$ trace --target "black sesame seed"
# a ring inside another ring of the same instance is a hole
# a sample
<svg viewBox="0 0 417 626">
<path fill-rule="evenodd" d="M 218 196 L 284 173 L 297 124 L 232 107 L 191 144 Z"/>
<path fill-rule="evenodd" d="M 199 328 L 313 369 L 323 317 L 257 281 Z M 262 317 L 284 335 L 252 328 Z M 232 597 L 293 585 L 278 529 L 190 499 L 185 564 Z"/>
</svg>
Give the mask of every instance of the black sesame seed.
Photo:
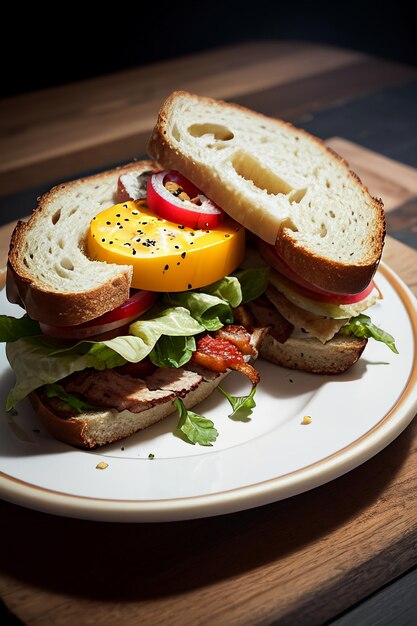
<svg viewBox="0 0 417 626">
<path fill-rule="evenodd" d="M 230 234 L 225 234 L 225 238 L 229 238 L 230 236 Z"/>
<path fill-rule="evenodd" d="M 96 217 L 93 217 L 93 220 L 96 220 Z"/>
<path fill-rule="evenodd" d="M 129 221 L 129 218 L 124 218 L 124 221 Z"/>
<path fill-rule="evenodd" d="M 132 254 L 135 255 L 136 255 L 136 249 L 133 248 L 132 250 Z"/>
<path fill-rule="evenodd" d="M 119 213 L 120 214 L 116 214 L 116 217 L 121 217 L 121 214 Z M 127 205 L 125 205 L 125 208 L 127 208 Z"/>
<path fill-rule="evenodd" d="M 192 284 L 189 283 L 188 285 L 188 289 L 192 289 Z"/>
<path fill-rule="evenodd" d="M 183 258 L 183 260 L 186 256 L 186 252 L 184 252 L 181 254 L 181 258 Z"/>
<path fill-rule="evenodd" d="M 175 249 L 179 249 L 181 247 L 179 245 L 175 245 L 174 247 Z"/>
<path fill-rule="evenodd" d="M 146 225 L 149 223 L 147 222 L 142 222 L 142 225 Z"/>
<path fill-rule="evenodd" d="M 180 229 L 184 229 L 186 227 L 183 225 L 178 225 L 179 230 Z"/>
<path fill-rule="evenodd" d="M 130 247 L 131 245 L 131 244 L 127 242 L 128 243 L 124 243 L 123 246 L 126 247 Z"/>
<path fill-rule="evenodd" d="M 128 208 L 128 206 L 129 205 L 125 204 L 124 203 L 123 208 Z M 120 215 L 116 215 L 119 217 L 120 217 Z"/>
<path fill-rule="evenodd" d="M 179 266 L 180 264 L 180 262 L 176 262 L 178 263 L 175 265 Z"/>
<path fill-rule="evenodd" d="M 109 221 L 106 222 L 107 225 L 111 225 L 111 222 Z M 94 217 L 94 219 L 95 219 L 95 218 Z"/>
<path fill-rule="evenodd" d="M 109 241 L 110 246 L 112 243 L 113 245 L 113 241 Z"/>
<path fill-rule="evenodd" d="M 169 269 L 169 265 L 167 263 L 164 268 L 164 270 L 168 270 Z"/>
<path fill-rule="evenodd" d="M 104 242 L 105 242 L 105 238 L 102 238 L 101 241 Z"/>
</svg>

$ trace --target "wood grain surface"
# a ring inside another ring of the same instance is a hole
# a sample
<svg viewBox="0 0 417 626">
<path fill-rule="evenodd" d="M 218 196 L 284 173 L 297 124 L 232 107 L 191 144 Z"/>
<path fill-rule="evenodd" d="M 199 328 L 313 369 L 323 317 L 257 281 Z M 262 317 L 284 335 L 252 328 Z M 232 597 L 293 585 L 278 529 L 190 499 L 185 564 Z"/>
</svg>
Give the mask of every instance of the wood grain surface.
<svg viewBox="0 0 417 626">
<path fill-rule="evenodd" d="M 96 624 L 246 624 L 316 625 L 331 620 L 417 564 L 417 511 L 414 500 L 417 489 L 417 424 L 416 420 L 390 446 L 356 470 L 328 484 L 304 494 L 260 508 L 215 518 L 165 524 L 110 524 L 60 518 L 0 502 L 0 525 L 4 546 L 0 563 L 0 595 L 7 609 L 25 624 L 48 625 Z M 325 107 L 343 108 L 344 101 L 412 80 L 416 71 L 354 53 L 307 44 L 267 42 L 244 44 L 80 84 L 11 99 L 0 104 L 1 186 L 4 194 L 108 164 L 140 154 L 160 102 L 173 87 L 189 88 L 206 94 L 233 99 L 268 114 L 304 118 Z M 339 135 L 327 143 L 347 159 L 374 195 L 384 197 L 389 234 L 382 258 L 403 278 L 417 296 L 417 249 L 413 249 L 417 184 L 416 170 L 342 138 L 344 125 L 339 125 Z M 0 228 L 0 267 L 5 263 L 11 224 Z"/>
<path fill-rule="evenodd" d="M 147 140 L 158 110 L 165 97 L 174 89 L 186 89 L 200 94 L 240 101 L 256 108 L 254 97 L 259 94 L 257 106 L 264 109 L 263 99 L 273 98 L 274 106 L 273 115 L 287 118 L 355 93 L 368 93 L 380 85 L 395 84 L 417 76 L 414 70 L 391 63 L 377 61 L 359 53 L 320 45 L 285 42 L 264 42 L 253 44 L 245 44 L 203 53 L 178 61 L 163 62 L 92 80 L 7 99 L 0 102 L 0 188 L 3 195 L 42 182 L 70 176 L 87 169 L 133 158 L 145 153 Z M 328 89 L 323 85 L 331 85 L 331 98 Z"/>
</svg>

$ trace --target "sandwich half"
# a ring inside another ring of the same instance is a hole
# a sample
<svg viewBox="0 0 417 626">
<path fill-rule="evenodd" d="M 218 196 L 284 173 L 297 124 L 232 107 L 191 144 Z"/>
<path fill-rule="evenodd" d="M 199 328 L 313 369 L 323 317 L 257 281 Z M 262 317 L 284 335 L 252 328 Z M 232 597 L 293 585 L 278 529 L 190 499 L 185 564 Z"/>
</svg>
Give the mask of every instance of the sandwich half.
<svg viewBox="0 0 417 626">
<path fill-rule="evenodd" d="M 382 201 L 371 196 L 358 177 L 343 159 L 313 136 L 280 120 L 269 118 L 234 104 L 202 97 L 186 92 L 174 92 L 163 104 L 147 150 L 163 167 L 179 170 L 253 234 L 250 244 L 249 265 L 258 254 L 257 263 L 264 261 L 271 269 L 269 287 L 260 301 L 251 303 L 250 307 L 255 323 L 269 323 L 270 330 L 261 347 L 261 355 L 276 364 L 315 373 L 334 374 L 344 372 L 358 360 L 369 337 L 383 341 L 395 351 L 393 337 L 374 326 L 365 311 L 383 296 L 372 281 L 382 253 L 385 234 L 385 221 Z"/>
</svg>

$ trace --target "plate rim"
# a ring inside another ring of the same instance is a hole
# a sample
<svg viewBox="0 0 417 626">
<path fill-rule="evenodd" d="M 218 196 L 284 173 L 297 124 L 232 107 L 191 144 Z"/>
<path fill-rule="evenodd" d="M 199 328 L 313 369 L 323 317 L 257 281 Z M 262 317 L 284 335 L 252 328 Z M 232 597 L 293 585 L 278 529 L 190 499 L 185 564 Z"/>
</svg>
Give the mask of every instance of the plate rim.
<svg viewBox="0 0 417 626">
<path fill-rule="evenodd" d="M 417 411 L 417 397 L 413 400 L 411 393 L 417 386 L 417 361 L 415 357 L 417 344 L 417 302 L 412 292 L 400 277 L 386 263 L 381 262 L 378 268 L 399 296 L 410 320 L 414 342 L 414 352 L 413 365 L 401 395 L 387 413 L 370 429 L 348 445 L 313 463 L 288 473 L 248 485 L 208 494 L 156 500 L 115 500 L 111 498 L 97 498 L 64 493 L 33 484 L 0 471 L 0 496 L 9 502 L 40 511 L 68 517 L 98 521 L 121 522 L 161 522 L 203 518 L 245 510 L 277 501 L 303 493 L 333 480 L 357 467 L 374 456 L 395 439 L 412 421 Z"/>
</svg>

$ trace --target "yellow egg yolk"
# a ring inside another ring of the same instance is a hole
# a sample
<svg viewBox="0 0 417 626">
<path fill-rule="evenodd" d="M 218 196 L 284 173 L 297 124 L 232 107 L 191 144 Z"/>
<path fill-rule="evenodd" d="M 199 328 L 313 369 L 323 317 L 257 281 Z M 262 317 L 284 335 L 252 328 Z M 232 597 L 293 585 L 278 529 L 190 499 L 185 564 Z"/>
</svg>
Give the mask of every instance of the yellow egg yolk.
<svg viewBox="0 0 417 626">
<path fill-rule="evenodd" d="M 87 239 L 87 252 L 91 259 L 118 264 L 131 265 L 133 269 L 132 287 L 146 290 L 162 292 L 178 292 L 205 286 L 233 272 L 243 260 L 245 252 L 245 229 L 227 216 L 219 226 L 211 230 L 197 230 L 159 218 L 149 209 L 144 201 L 129 201 L 112 207 L 101 212 L 91 221 Z"/>
</svg>

